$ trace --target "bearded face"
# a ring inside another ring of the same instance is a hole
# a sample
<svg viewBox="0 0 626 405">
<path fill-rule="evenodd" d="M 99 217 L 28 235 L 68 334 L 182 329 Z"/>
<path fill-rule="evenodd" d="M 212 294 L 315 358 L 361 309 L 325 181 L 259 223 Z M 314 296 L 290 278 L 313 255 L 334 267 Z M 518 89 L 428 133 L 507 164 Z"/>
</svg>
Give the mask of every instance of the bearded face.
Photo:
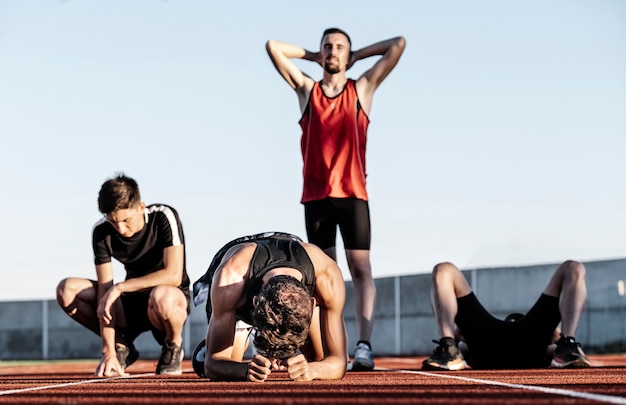
<svg viewBox="0 0 626 405">
<path fill-rule="evenodd" d="M 334 62 L 326 61 L 324 65 L 324 69 L 327 73 L 334 74 L 338 73 L 342 70 L 339 67 L 338 63 Z"/>
<path fill-rule="evenodd" d="M 350 43 L 347 37 L 339 32 L 325 35 L 321 44 L 321 52 L 323 59 L 323 67 L 325 71 L 331 74 L 335 74 L 346 70 L 350 55 Z"/>
</svg>

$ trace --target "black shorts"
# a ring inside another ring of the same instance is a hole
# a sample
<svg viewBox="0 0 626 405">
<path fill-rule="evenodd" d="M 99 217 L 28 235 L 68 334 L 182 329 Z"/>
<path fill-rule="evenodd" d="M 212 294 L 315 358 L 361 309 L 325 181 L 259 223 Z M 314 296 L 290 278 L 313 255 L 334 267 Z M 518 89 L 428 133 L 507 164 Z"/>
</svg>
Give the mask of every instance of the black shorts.
<svg viewBox="0 0 626 405">
<path fill-rule="evenodd" d="M 129 345 L 143 332 L 150 331 L 157 342 L 162 345 L 165 343 L 165 332 L 158 329 L 151 323 L 148 314 L 149 297 L 152 289 L 141 291 L 142 292 L 123 293 L 120 297 L 126 320 L 127 328 L 116 328 L 116 341 Z M 189 315 L 190 311 L 189 298 L 189 293 L 182 290 L 187 299 L 187 314 Z M 97 292 L 97 281 L 91 280 Z"/>
<path fill-rule="evenodd" d="M 369 250 L 371 241 L 371 227 L 368 201 L 354 198 L 328 198 L 304 203 L 305 213 L 305 222 L 308 240 L 322 249 L 336 247 L 336 237 L 337 227 L 339 227 L 345 249 Z"/>
<path fill-rule="evenodd" d="M 458 311 L 455 321 L 468 347 L 470 355 L 467 359 L 472 367 L 485 369 L 506 368 L 540 368 L 549 365 L 550 360 L 546 355 L 546 348 L 552 343 L 553 333 L 560 323 L 559 298 L 542 294 L 530 310 L 520 319 L 514 322 L 507 322 L 496 318 L 487 311 L 478 300 L 473 292 L 466 296 L 457 299 L 458 305 Z"/>
<path fill-rule="evenodd" d="M 165 341 L 165 331 L 162 331 L 153 326 L 148 317 L 148 305 L 151 290 L 146 291 L 130 293 L 125 293 L 121 295 L 122 304 L 127 323 L 127 328 L 119 331 L 121 333 L 126 344 L 130 344 L 142 333 L 146 331 L 150 331 L 155 339 L 159 344 L 163 345 Z"/>
</svg>

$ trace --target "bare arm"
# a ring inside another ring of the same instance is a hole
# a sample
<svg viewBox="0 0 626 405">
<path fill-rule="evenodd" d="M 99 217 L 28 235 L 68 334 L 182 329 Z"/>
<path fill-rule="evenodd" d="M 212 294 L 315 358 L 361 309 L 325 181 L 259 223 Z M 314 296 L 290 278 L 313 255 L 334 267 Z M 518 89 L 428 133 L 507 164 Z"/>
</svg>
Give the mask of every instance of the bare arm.
<svg viewBox="0 0 626 405">
<path fill-rule="evenodd" d="M 233 354 L 243 352 L 234 348 L 235 342 L 236 310 L 244 298 L 244 281 L 248 266 L 254 251 L 254 244 L 234 246 L 233 251 L 226 254 L 222 263 L 214 275 L 211 290 L 211 296 L 212 312 L 207 332 L 206 343 L 207 347 L 205 358 L 205 375 L 214 380 L 247 380 L 249 364 L 242 361 L 241 354 L 237 359 Z"/>
<path fill-rule="evenodd" d="M 177 287 L 180 285 L 183 276 L 184 248 L 182 245 L 168 247 L 163 249 L 164 268 L 149 274 L 139 277 L 126 280 L 116 284 L 112 284 L 112 272 L 111 275 L 111 285 L 104 293 L 103 297 L 99 301 L 99 309 L 102 313 L 98 315 L 108 324 L 112 321 L 111 308 L 122 293 L 130 292 L 134 292 L 162 285 Z"/>
<path fill-rule="evenodd" d="M 406 42 L 405 37 L 399 36 L 370 45 L 352 52 L 348 68 L 358 61 L 372 56 L 383 55 L 371 68 L 364 72 L 357 81 L 356 86 L 357 91 L 360 100 L 366 113 L 369 114 L 371 107 L 371 102 L 374 92 L 382 82 L 394 68 L 398 62 L 405 48 Z"/>
<path fill-rule="evenodd" d="M 163 249 L 164 268 L 141 277 L 134 278 L 115 284 L 116 288 L 119 289 L 120 293 L 127 292 L 134 292 L 153 287 L 163 285 L 177 287 L 181 284 L 183 276 L 184 260 L 184 245 L 179 245 L 175 246 L 170 246 Z"/>
<path fill-rule="evenodd" d="M 316 269 L 316 290 L 315 294 L 320 311 L 320 322 L 322 345 L 324 349 L 324 355 L 321 360 L 308 363 L 312 379 L 341 379 L 345 374 L 347 363 L 347 334 L 343 316 L 343 312 L 345 300 L 345 284 L 340 269 L 334 261 L 318 248 L 309 244 L 304 245 Z"/>
<path fill-rule="evenodd" d="M 266 49 L 271 60 L 277 71 L 296 92 L 299 98 L 301 109 L 302 110 L 308 99 L 311 90 L 314 84 L 314 80 L 299 69 L 291 59 L 301 59 L 321 63 L 319 52 L 312 52 L 298 46 L 270 39 L 266 44 Z"/>
<path fill-rule="evenodd" d="M 107 296 L 113 284 L 113 272 L 112 263 L 108 262 L 100 265 L 96 265 L 96 272 L 98 281 L 97 308 L 97 313 L 100 323 L 100 327 L 102 358 L 95 371 L 95 375 L 100 377 L 105 376 L 126 375 L 118 361 L 116 356 L 115 343 L 115 328 L 114 319 L 111 313 L 111 305 L 105 309 L 106 299 L 102 298 Z"/>
</svg>

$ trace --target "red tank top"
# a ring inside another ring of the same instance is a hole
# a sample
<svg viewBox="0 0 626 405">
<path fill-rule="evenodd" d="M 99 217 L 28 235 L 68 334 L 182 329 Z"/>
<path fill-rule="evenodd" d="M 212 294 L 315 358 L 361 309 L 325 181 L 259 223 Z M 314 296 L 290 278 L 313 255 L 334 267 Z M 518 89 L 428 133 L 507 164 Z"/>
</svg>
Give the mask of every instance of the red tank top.
<svg viewBox="0 0 626 405">
<path fill-rule="evenodd" d="M 301 148 L 303 159 L 303 172 L 304 182 L 301 203 L 330 197 L 343 198 L 354 197 L 368 201 L 366 187 L 366 168 L 365 159 L 367 130 L 370 120 L 361 109 L 355 87 L 355 81 L 350 79 L 340 94 L 332 99 L 325 96 L 319 83 L 314 84 L 306 109 L 299 123 L 302 129 Z"/>
</svg>

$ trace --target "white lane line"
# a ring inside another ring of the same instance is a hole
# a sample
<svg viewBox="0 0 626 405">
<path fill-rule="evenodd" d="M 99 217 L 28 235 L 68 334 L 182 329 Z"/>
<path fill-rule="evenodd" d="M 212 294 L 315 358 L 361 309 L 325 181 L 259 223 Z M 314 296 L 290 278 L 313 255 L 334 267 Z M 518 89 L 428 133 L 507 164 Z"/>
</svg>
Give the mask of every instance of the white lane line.
<svg viewBox="0 0 626 405">
<path fill-rule="evenodd" d="M 67 383 L 57 384 L 42 386 L 19 389 L 8 390 L 4 391 L 0 391 L 0 396 L 3 395 L 18 394 L 33 391 L 37 391 L 42 390 L 59 388 L 71 386 L 82 385 L 92 383 L 98 383 L 121 379 L 127 379 L 147 376 L 154 375 L 154 373 L 144 373 L 146 374 L 141 374 L 126 376 L 121 376 L 106 378 L 101 378 L 86 380 L 79 381 Z"/>
<path fill-rule="evenodd" d="M 548 387 L 517 384 L 513 384 L 496 381 L 465 377 L 439 373 L 394 369 L 379 369 L 381 370 L 421 375 L 430 376 L 453 379 L 483 384 L 487 385 L 500 386 L 531 391 L 535 391 L 557 395 L 598 401 L 600 402 L 625 405 L 626 403 L 626 398 L 616 396 L 583 392 Z"/>
</svg>

